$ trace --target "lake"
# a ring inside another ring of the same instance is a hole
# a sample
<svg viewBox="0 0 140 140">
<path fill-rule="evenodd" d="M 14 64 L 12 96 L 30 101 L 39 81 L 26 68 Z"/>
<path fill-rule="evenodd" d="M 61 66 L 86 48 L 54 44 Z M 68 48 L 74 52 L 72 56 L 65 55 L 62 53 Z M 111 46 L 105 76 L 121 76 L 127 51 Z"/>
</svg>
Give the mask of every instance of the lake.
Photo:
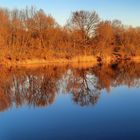
<svg viewBox="0 0 140 140">
<path fill-rule="evenodd" d="M 0 71 L 1 74 L 0 79 L 0 139 L 3 140 L 43 140 L 53 140 L 58 139 L 62 140 L 64 139 L 69 140 L 73 139 L 80 140 L 90 140 L 115 139 L 119 140 L 126 139 L 140 139 L 140 68 L 140 64 L 132 62 L 121 62 L 123 63 L 109 65 L 105 64 L 104 65 L 84 66 L 73 66 L 69 65 L 63 66 L 45 66 L 33 68 L 19 68 L 21 67 L 13 68 L 5 68 L 1 66 Z"/>
</svg>

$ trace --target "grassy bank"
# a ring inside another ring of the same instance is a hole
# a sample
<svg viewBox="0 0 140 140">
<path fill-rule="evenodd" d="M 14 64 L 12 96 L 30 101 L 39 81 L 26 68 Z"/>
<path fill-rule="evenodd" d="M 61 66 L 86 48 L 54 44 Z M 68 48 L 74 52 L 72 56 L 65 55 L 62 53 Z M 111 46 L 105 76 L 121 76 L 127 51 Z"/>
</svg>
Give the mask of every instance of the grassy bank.
<svg viewBox="0 0 140 140">
<path fill-rule="evenodd" d="M 65 65 L 70 64 L 75 65 L 75 64 L 80 66 L 82 64 L 88 64 L 93 65 L 99 63 L 107 63 L 107 64 L 116 62 L 116 60 L 113 60 L 112 57 L 109 56 L 104 58 L 101 60 L 100 60 L 97 58 L 93 56 L 76 56 L 78 57 L 74 57 L 70 59 L 63 58 L 53 59 L 54 58 L 50 59 L 34 59 L 36 58 L 32 59 L 18 60 L 11 60 L 5 59 L 0 62 L 1 65 L 8 66 L 30 66 L 47 65 Z M 140 62 L 140 56 L 135 56 L 137 57 L 132 57 L 129 61 L 131 60 L 136 62 Z M 122 61 L 124 61 L 123 59 Z"/>
<path fill-rule="evenodd" d="M 58 65 L 62 65 L 72 63 L 85 63 L 85 62 L 89 63 L 89 62 L 93 64 L 97 63 L 97 61 L 96 57 L 90 56 L 76 56 L 78 57 L 74 57 L 70 59 L 63 58 L 53 59 L 55 58 L 49 59 L 34 59 L 36 58 L 32 59 L 18 60 L 12 60 L 4 59 L 4 60 L 0 62 L 2 65 L 9 66 L 22 66 L 37 65 L 55 65 L 53 64 Z"/>
</svg>

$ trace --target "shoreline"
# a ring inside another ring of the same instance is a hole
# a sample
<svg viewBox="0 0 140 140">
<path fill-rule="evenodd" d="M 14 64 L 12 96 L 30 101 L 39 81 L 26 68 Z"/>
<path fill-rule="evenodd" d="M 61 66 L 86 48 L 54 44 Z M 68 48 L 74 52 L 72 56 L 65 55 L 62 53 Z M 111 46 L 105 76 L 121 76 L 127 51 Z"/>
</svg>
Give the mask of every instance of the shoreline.
<svg viewBox="0 0 140 140">
<path fill-rule="evenodd" d="M 98 61 L 96 57 L 90 56 L 79 56 L 81 57 L 77 57 L 70 59 L 61 58 L 49 60 L 41 59 L 30 59 L 18 61 L 14 60 L 2 60 L 4 61 L 0 62 L 0 65 L 10 67 L 12 66 L 15 67 L 13 66 L 17 67 L 15 66 L 22 67 L 40 66 L 49 65 L 70 65 L 68 64 L 73 65 L 77 64 L 80 65 L 85 64 L 90 65 L 88 64 L 92 65 L 101 64 L 99 63 L 106 64 L 110 64 L 118 61 L 115 60 L 115 61 L 110 58 L 112 57 L 107 57 L 102 60 L 103 61 Z M 129 60 L 123 60 L 123 59 L 119 61 L 132 61 L 138 63 L 140 62 L 140 56 L 136 57 L 134 57 Z"/>
</svg>

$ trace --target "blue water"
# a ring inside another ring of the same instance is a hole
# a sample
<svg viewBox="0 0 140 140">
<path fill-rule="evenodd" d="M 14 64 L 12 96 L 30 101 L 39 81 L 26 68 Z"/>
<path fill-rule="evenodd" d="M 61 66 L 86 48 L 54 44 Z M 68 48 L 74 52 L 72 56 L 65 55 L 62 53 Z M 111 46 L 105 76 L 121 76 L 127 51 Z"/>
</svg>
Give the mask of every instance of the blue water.
<svg viewBox="0 0 140 140">
<path fill-rule="evenodd" d="M 72 90 L 65 92 L 61 89 L 59 89 L 53 102 L 50 104 L 42 106 L 37 106 L 30 104 L 25 101 L 19 107 L 13 99 L 11 105 L 0 113 L 0 140 L 55 140 L 59 139 L 62 140 L 64 139 L 69 140 L 73 139 L 80 140 L 89 140 L 115 139 L 120 140 L 124 139 L 131 140 L 136 139 L 140 140 L 140 90 L 139 86 L 129 86 L 126 84 L 121 84 L 114 87 L 112 85 L 109 91 L 105 88 L 101 89 L 98 101 L 94 104 L 86 104 L 82 105 L 78 103 L 73 100 Z M 61 83 L 64 78 L 61 77 Z M 57 86 L 61 86 L 61 84 L 57 84 Z M 64 85 L 66 86 L 66 81 Z"/>
</svg>

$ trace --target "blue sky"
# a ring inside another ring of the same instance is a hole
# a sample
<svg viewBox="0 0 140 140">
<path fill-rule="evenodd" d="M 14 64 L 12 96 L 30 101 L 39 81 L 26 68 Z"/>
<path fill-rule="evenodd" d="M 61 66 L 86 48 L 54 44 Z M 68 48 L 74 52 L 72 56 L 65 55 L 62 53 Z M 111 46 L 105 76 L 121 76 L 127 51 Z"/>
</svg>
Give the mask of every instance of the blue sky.
<svg viewBox="0 0 140 140">
<path fill-rule="evenodd" d="M 99 15 L 102 19 L 120 19 L 124 24 L 129 25 L 136 26 L 140 26 L 140 17 L 139 19 L 140 13 L 140 0 L 0 0 L 0 6 L 2 7 L 6 7 L 11 9 L 14 8 L 23 8 L 27 6 L 34 6 L 38 9 L 43 9 L 47 14 L 51 14 L 57 21 L 58 23 L 63 25 L 69 17 L 72 11 L 79 10 L 95 10 Z"/>
</svg>

